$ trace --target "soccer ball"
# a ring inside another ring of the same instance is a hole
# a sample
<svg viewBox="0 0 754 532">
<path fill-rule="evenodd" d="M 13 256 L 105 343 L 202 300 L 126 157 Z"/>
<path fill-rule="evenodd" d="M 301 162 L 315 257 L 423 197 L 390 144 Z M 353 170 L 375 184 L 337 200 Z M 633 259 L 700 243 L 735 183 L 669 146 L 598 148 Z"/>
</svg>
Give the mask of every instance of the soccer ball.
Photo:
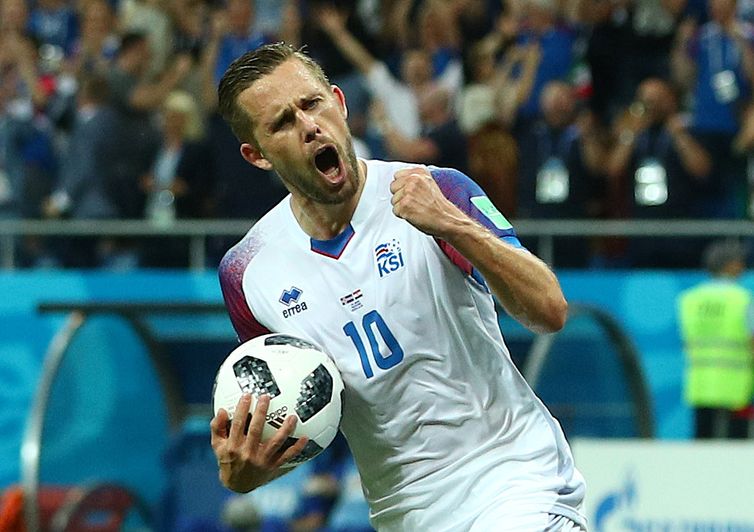
<svg viewBox="0 0 754 532">
<path fill-rule="evenodd" d="M 322 349 L 309 341 L 285 334 L 274 333 L 257 337 L 236 347 L 222 363 L 216 375 L 212 396 L 212 408 L 216 416 L 220 408 L 224 408 L 232 419 L 238 401 L 244 392 L 252 394 L 251 414 L 259 396 L 266 394 L 271 398 L 262 435 L 262 441 L 268 440 L 282 425 L 287 415 L 295 413 L 299 417 L 294 433 L 283 445 L 283 449 L 290 447 L 301 437 L 306 436 L 309 440 L 302 453 L 287 462 L 283 467 L 291 467 L 310 460 L 322 452 L 332 441 L 337 433 L 341 417 L 343 384 L 340 374 L 334 363 Z"/>
</svg>

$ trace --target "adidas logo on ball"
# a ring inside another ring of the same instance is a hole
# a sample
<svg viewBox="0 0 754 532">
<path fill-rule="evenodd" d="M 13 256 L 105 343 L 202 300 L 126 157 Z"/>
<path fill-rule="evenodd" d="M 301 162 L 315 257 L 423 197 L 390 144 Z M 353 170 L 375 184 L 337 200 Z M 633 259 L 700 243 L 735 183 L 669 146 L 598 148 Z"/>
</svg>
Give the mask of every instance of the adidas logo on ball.
<svg viewBox="0 0 754 532">
<path fill-rule="evenodd" d="M 282 406 L 282 407 L 273 412 L 266 414 L 266 421 L 272 426 L 276 428 L 280 428 L 285 420 L 285 417 L 288 411 L 288 406 Z"/>
</svg>

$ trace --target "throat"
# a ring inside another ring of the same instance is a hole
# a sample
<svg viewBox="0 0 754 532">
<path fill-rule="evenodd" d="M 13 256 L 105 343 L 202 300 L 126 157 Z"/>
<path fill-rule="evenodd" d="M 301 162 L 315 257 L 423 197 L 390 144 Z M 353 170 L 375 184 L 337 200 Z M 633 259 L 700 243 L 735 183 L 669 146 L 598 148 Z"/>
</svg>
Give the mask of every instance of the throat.
<svg viewBox="0 0 754 532">
<path fill-rule="evenodd" d="M 311 238 L 318 240 L 330 240 L 336 237 L 349 227 L 356 206 L 347 203 L 334 205 L 324 205 L 310 200 L 302 202 L 292 198 L 291 203 L 292 212 L 302 230 Z"/>
</svg>

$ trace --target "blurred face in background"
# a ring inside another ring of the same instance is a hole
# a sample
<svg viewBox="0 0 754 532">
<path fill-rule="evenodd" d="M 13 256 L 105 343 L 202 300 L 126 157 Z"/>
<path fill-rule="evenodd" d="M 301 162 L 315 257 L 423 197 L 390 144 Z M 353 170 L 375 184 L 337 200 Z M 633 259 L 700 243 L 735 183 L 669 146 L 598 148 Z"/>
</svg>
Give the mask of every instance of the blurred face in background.
<svg viewBox="0 0 754 532">
<path fill-rule="evenodd" d="M 710 14 L 710 18 L 722 25 L 725 25 L 735 19 L 737 6 L 736 0 L 708 0 L 708 9 Z"/>
<path fill-rule="evenodd" d="M 446 47 L 452 48 L 456 46 L 458 41 L 456 23 L 449 3 L 435 0 L 428 0 L 424 5 L 420 12 L 418 21 L 420 38 L 422 46 L 426 49 L 431 50 Z"/>
<path fill-rule="evenodd" d="M 432 67 L 430 57 L 426 52 L 419 50 L 412 50 L 405 53 L 402 65 L 402 73 L 404 81 L 411 87 L 420 87 L 432 79 Z"/>
<path fill-rule="evenodd" d="M 653 124 L 659 124 L 663 123 L 676 112 L 676 101 L 675 96 L 670 86 L 665 82 L 659 79 L 651 78 L 642 82 L 637 90 L 637 99 L 642 105 L 648 121 Z"/>
<path fill-rule="evenodd" d="M 129 61 L 128 62 L 132 69 L 131 71 L 137 74 L 142 74 L 148 70 L 152 58 L 151 47 L 149 40 L 145 38 L 136 43 L 135 43 L 132 49 L 128 52 Z"/>
<path fill-rule="evenodd" d="M 544 87 L 540 100 L 541 111 L 545 120 L 550 126 L 558 128 L 566 126 L 572 122 L 574 116 L 575 106 L 575 98 L 573 88 L 566 83 L 557 81 L 549 83 Z"/>
<path fill-rule="evenodd" d="M 0 28 L 5 32 L 23 33 L 26 28 L 28 16 L 28 9 L 25 0 L 2 0 L 2 6 L 0 9 Z"/>
<path fill-rule="evenodd" d="M 557 6 L 553 0 L 527 0 L 524 5 L 524 21 L 529 28 L 536 32 L 542 32 L 552 27 L 556 19 L 557 13 Z"/>
<path fill-rule="evenodd" d="M 108 3 L 104 0 L 90 0 L 86 5 L 82 26 L 82 32 L 86 35 L 108 35 L 113 29 L 113 13 Z"/>
<path fill-rule="evenodd" d="M 230 32 L 239 35 L 244 35 L 248 33 L 253 25 L 254 17 L 254 0 L 229 0 L 226 9 L 229 28 Z"/>
<path fill-rule="evenodd" d="M 494 76 L 495 70 L 495 59 L 494 54 L 490 52 L 488 48 L 485 44 L 480 42 L 473 46 L 468 57 L 470 73 L 475 82 L 483 83 L 489 81 Z"/>
</svg>

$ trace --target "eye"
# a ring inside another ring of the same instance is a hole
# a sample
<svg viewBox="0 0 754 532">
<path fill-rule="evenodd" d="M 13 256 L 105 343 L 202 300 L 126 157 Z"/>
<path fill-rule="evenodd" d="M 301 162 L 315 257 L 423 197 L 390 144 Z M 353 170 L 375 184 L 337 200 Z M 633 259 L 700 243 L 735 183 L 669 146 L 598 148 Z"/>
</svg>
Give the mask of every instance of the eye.
<svg viewBox="0 0 754 532">
<path fill-rule="evenodd" d="M 292 116 L 288 114 L 284 114 L 281 118 L 274 122 L 271 128 L 270 128 L 272 132 L 276 132 L 284 129 L 292 123 Z"/>
<path fill-rule="evenodd" d="M 317 97 L 316 98 L 312 98 L 304 101 L 303 108 L 305 110 L 307 110 L 315 108 L 318 104 L 320 102 L 321 98 Z"/>
</svg>

